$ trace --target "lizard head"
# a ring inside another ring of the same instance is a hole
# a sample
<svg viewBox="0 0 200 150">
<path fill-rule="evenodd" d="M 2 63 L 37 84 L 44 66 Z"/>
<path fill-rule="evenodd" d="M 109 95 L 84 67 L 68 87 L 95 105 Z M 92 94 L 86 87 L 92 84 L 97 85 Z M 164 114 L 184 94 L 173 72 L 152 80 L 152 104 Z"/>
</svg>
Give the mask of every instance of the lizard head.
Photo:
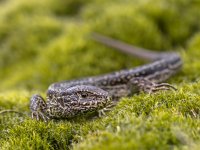
<svg viewBox="0 0 200 150">
<path fill-rule="evenodd" d="M 57 118 L 67 118 L 74 117 L 80 114 L 84 114 L 88 112 L 93 112 L 98 111 L 104 108 L 105 108 L 112 103 L 111 98 L 109 95 L 109 93 L 105 91 L 100 88 L 94 86 L 82 85 L 76 85 L 78 86 L 74 86 L 66 88 L 67 89 L 63 88 L 50 89 L 47 94 L 48 98 L 49 104 L 54 105 L 53 107 L 59 108 L 55 111 L 51 113 L 50 111 L 50 116 Z"/>
</svg>

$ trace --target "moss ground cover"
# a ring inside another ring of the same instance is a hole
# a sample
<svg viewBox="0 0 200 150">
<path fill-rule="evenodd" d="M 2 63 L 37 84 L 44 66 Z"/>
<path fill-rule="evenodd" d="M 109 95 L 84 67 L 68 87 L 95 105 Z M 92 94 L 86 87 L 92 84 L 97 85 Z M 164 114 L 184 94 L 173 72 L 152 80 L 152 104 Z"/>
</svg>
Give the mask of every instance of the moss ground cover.
<svg viewBox="0 0 200 150">
<path fill-rule="evenodd" d="M 1 69 L 0 78 L 1 83 L 0 90 L 0 111 L 8 109 L 19 111 L 24 114 L 10 113 L 0 113 L 0 149 L 96 149 L 196 149 L 200 148 L 200 64 L 200 24 L 198 20 L 200 16 L 200 3 L 196 1 L 179 0 L 175 1 L 155 0 L 88 0 L 90 1 L 76 0 L 61 1 L 45 0 L 41 1 L 37 0 L 0 0 L 0 65 Z M 31 95 L 35 93 L 39 93 L 45 96 L 45 91 L 52 82 L 106 73 L 143 64 L 144 61 L 122 54 L 95 42 L 91 40 L 90 35 L 93 32 L 98 32 L 127 42 L 134 45 L 158 51 L 173 50 L 179 51 L 184 61 L 183 69 L 175 76 L 168 81 L 177 87 L 179 91 L 173 92 L 161 92 L 151 95 L 142 93 L 129 98 L 122 98 L 118 105 L 104 117 L 95 119 L 91 118 L 79 117 L 71 120 L 51 121 L 49 123 L 39 122 L 30 119 L 29 100 Z"/>
</svg>

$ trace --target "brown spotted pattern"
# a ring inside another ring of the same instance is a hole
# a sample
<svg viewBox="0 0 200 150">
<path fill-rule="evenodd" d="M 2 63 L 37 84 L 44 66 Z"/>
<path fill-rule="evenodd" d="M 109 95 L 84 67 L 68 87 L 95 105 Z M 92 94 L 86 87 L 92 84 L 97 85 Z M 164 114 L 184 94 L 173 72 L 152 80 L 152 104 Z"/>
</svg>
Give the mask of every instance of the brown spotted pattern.
<svg viewBox="0 0 200 150">
<path fill-rule="evenodd" d="M 90 77 L 77 80 L 65 81 L 60 82 L 51 84 L 48 89 L 47 94 L 47 103 L 41 96 L 37 95 L 32 96 L 31 101 L 30 107 L 32 114 L 32 118 L 41 119 L 45 121 L 51 118 L 69 118 L 84 114 L 91 112 L 101 112 L 112 105 L 112 103 L 122 97 L 131 95 L 138 92 L 143 91 L 149 93 L 155 92 L 161 90 L 166 90 L 175 89 L 174 87 L 166 83 L 160 83 L 166 80 L 180 70 L 182 65 L 182 61 L 180 57 L 177 53 L 160 53 L 156 54 L 152 52 L 153 54 L 151 57 L 155 56 L 155 61 L 146 65 L 145 65 L 131 69 L 123 70 L 99 76 Z M 141 55 L 145 55 L 146 58 L 147 56 L 143 49 L 143 51 Z M 150 54 L 150 51 L 147 52 Z"/>
</svg>

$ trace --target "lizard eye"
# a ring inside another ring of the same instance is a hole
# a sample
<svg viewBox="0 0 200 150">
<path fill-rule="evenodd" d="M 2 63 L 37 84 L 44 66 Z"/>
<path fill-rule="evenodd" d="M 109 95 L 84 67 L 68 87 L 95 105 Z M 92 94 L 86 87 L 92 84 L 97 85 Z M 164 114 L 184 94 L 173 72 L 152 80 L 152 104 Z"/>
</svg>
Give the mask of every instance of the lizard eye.
<svg viewBox="0 0 200 150">
<path fill-rule="evenodd" d="M 82 98 L 86 98 L 88 96 L 87 93 L 83 93 L 81 94 Z"/>
</svg>

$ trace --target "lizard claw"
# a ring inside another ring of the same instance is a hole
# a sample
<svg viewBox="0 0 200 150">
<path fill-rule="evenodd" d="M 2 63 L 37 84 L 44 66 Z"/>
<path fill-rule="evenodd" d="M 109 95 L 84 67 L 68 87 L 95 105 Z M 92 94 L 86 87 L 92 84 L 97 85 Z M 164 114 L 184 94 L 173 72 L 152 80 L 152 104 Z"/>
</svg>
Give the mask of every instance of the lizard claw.
<svg viewBox="0 0 200 150">
<path fill-rule="evenodd" d="M 107 115 L 104 113 L 112 110 L 110 109 L 116 105 L 117 104 L 112 103 L 108 105 L 104 108 L 98 111 L 99 118 L 100 117 Z"/>
<path fill-rule="evenodd" d="M 147 88 L 147 92 L 150 94 L 158 91 L 169 90 L 177 90 L 175 87 L 167 83 L 159 83 L 161 84 L 154 83 L 148 90 Z"/>
<path fill-rule="evenodd" d="M 101 117 L 106 115 L 104 109 L 102 109 L 98 111 L 98 116 Z"/>
<path fill-rule="evenodd" d="M 36 121 L 43 120 L 45 122 L 47 122 L 49 119 L 49 117 L 48 117 L 41 112 L 39 111 L 33 111 L 31 114 L 31 118 L 34 119 L 38 120 Z"/>
<path fill-rule="evenodd" d="M 129 85 L 132 92 L 132 93 L 139 92 L 144 91 L 142 92 L 148 93 L 150 94 L 158 91 L 169 90 L 178 90 L 175 87 L 167 83 L 156 83 L 147 79 L 146 79 L 142 77 L 135 77 L 137 78 L 133 78 L 132 81 L 131 79 Z"/>
</svg>

